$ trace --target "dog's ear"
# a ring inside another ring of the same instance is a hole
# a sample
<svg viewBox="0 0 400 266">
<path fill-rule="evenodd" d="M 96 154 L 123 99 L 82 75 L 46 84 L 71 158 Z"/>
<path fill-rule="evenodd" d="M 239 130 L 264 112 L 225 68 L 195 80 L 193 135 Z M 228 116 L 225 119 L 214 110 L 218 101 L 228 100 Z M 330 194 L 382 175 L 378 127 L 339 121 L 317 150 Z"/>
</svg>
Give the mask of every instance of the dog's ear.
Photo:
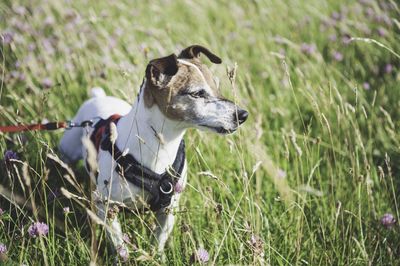
<svg viewBox="0 0 400 266">
<path fill-rule="evenodd" d="M 158 86 L 161 85 L 165 78 L 168 76 L 170 77 L 175 75 L 177 73 L 178 69 L 178 63 L 177 58 L 175 54 L 171 54 L 171 55 L 164 57 L 156 59 L 150 61 L 146 69 L 146 78 L 153 83 L 153 84 Z"/>
<path fill-rule="evenodd" d="M 197 58 L 201 55 L 199 54 L 202 53 L 207 56 L 209 60 L 213 63 L 218 64 L 222 63 L 222 60 L 216 55 L 206 48 L 200 45 L 192 45 L 182 50 L 178 57 L 178 58 L 189 59 Z"/>
</svg>

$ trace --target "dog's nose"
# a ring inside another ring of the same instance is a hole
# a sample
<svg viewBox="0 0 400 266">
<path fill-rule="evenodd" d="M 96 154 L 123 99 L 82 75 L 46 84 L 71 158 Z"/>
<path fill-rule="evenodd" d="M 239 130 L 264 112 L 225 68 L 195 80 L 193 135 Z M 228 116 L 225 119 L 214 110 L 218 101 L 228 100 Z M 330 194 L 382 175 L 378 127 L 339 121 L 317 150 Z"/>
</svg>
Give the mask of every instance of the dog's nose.
<svg viewBox="0 0 400 266">
<path fill-rule="evenodd" d="M 241 109 L 239 110 L 238 111 L 238 120 L 239 124 L 240 124 L 244 123 L 247 119 L 249 114 L 246 110 Z"/>
</svg>

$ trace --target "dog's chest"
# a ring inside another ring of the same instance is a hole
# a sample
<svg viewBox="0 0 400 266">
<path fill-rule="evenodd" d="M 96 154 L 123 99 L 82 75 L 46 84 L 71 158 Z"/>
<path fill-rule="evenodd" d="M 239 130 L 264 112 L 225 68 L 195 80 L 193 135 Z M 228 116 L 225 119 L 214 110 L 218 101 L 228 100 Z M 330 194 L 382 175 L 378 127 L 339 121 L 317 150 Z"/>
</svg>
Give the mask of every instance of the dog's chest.
<svg viewBox="0 0 400 266">
<path fill-rule="evenodd" d="M 128 206 L 134 208 L 142 208 L 148 203 L 151 198 L 151 194 L 142 188 L 133 184 L 119 174 L 117 170 L 117 165 L 109 152 L 100 149 L 98 156 L 98 168 L 99 170 L 97 178 L 97 188 L 99 192 L 107 198 L 109 198 L 113 201 L 122 202 Z M 186 186 L 187 174 L 187 164 L 185 163 L 182 171 L 181 176 L 177 182 L 180 188 L 179 193 L 174 193 L 177 195 L 181 193 Z M 175 203 L 175 195 L 171 199 L 171 204 Z"/>
</svg>

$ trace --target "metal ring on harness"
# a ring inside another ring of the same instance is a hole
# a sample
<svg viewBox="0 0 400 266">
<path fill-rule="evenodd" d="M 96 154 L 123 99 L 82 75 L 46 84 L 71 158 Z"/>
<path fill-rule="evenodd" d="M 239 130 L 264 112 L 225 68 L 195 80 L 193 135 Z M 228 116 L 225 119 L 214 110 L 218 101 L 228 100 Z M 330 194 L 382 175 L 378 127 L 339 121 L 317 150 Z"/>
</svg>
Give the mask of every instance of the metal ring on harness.
<svg viewBox="0 0 400 266">
<path fill-rule="evenodd" d="M 170 187 L 171 188 L 167 191 L 164 191 L 164 190 L 160 184 L 160 191 L 164 194 L 170 194 L 173 190 L 173 186 L 170 181 L 169 183 L 168 181 L 168 183 Z"/>
</svg>

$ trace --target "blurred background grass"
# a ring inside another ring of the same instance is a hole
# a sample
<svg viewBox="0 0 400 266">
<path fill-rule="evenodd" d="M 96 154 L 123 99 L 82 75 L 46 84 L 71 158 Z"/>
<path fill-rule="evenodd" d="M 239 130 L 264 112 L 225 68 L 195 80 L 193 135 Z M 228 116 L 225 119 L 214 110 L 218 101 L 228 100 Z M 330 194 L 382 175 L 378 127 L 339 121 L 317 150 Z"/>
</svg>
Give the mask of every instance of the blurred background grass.
<svg viewBox="0 0 400 266">
<path fill-rule="evenodd" d="M 400 263 L 399 225 L 382 224 L 381 218 L 386 212 L 399 219 L 398 205 L 400 185 L 399 174 L 399 57 L 399 5 L 394 1 L 363 0 L 357 1 L 296 0 L 280 1 L 114 1 L 4 1 L 0 4 L 1 56 L 0 125 L 70 119 L 88 95 L 88 89 L 100 85 L 110 94 L 134 102 L 148 61 L 180 50 L 191 44 L 202 44 L 223 58 L 223 64 L 210 66 L 220 79 L 223 94 L 247 108 L 250 113 L 249 121 L 233 136 L 223 137 L 191 130 L 186 136 L 189 167 L 189 185 L 181 202 L 182 209 L 166 252 L 167 264 L 188 264 L 192 253 L 199 247 L 204 247 L 210 254 L 210 263 L 221 264 L 320 265 L 395 265 Z M 32 215 L 24 208 L 0 206 L 7 211 L 0 218 L 0 242 L 8 246 L 8 263 L 40 265 L 46 260 L 51 264 L 64 263 L 70 265 L 88 264 L 90 260 L 90 238 L 84 234 L 88 226 L 76 227 L 79 209 L 56 192 L 62 184 L 62 167 L 49 164 L 46 154 L 57 153 L 57 143 L 63 132 L 33 132 L 24 134 L 0 134 L 0 151 L 14 150 L 21 160 L 29 163 L 31 177 L 39 189 L 34 190 L 45 214 L 40 220 L 50 224 L 50 235 L 45 239 L 46 249 L 25 233 Z M 132 251 L 129 263 L 135 264 L 161 264 L 158 258 L 144 254 L 151 251 L 148 228 L 152 222 L 142 222 L 136 217 L 124 221 L 124 228 L 137 248 Z M 12 170 L 3 162 L 0 181 L 8 190 L 19 182 L 15 181 L 20 162 Z M 70 206 L 75 211 L 65 218 L 68 232 L 54 230 L 55 216 L 62 214 L 63 206 Z M 232 68 L 238 64 L 236 87 L 231 86 L 226 75 L 227 68 Z M 395 52 L 373 43 L 352 41 L 352 37 L 371 38 Z M 82 166 L 78 165 L 72 168 L 82 180 L 88 177 Z M 104 264 L 114 258 L 105 252 L 100 256 Z M 51 212 L 46 204 L 55 200 Z"/>
</svg>

